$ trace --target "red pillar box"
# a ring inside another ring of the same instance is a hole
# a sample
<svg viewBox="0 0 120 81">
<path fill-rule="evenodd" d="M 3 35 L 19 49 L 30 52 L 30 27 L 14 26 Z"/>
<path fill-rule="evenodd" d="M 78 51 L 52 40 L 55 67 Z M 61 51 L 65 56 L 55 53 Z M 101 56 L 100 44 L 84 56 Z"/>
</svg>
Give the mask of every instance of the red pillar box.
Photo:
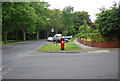
<svg viewBox="0 0 120 81">
<path fill-rule="evenodd" d="M 61 38 L 61 50 L 64 50 L 64 38 Z"/>
</svg>

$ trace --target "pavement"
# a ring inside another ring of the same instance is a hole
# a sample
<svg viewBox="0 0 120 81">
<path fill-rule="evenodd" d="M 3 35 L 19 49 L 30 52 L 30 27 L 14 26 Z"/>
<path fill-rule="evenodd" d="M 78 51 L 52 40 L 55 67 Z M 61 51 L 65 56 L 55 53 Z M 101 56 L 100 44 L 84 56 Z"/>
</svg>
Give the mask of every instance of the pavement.
<svg viewBox="0 0 120 81">
<path fill-rule="evenodd" d="M 76 53 L 48 53 L 35 51 L 39 48 L 48 43 L 46 40 L 40 40 L 38 41 L 34 41 L 18 44 L 3 46 L 2 68 L 2 78 L 5 79 L 117 79 L 118 77 L 118 53 L 117 49 L 110 49 L 94 48 L 94 50 L 91 48 L 86 48 L 82 49 L 85 51 L 79 50 L 82 52 Z M 96 49 L 98 50 L 95 50 Z"/>
<path fill-rule="evenodd" d="M 85 48 L 94 48 L 89 46 L 79 43 L 81 42 L 76 41 L 78 40 L 76 39 L 75 39 L 74 42 L 76 44 L 80 47 Z"/>
</svg>

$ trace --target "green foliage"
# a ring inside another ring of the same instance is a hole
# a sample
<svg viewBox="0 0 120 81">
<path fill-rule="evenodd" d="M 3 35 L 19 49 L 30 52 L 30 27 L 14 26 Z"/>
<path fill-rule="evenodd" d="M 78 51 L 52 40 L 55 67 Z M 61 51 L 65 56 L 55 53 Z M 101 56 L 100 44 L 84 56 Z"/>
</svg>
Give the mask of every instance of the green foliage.
<svg viewBox="0 0 120 81">
<path fill-rule="evenodd" d="M 70 6 L 66 7 L 61 11 L 58 9 L 56 9 L 52 10 L 47 8 L 51 5 L 46 2 L 42 1 L 38 1 L 40 2 L 3 2 L 2 5 L 2 19 L 3 19 L 2 23 L 0 23 L 3 27 L 2 30 L 3 28 L 2 34 L 3 32 L 3 42 L 4 40 L 6 44 L 7 42 L 7 40 L 29 40 L 34 39 L 45 38 L 49 36 L 51 36 L 51 34 L 60 33 L 62 33 L 64 35 L 73 35 L 73 37 L 75 33 L 77 34 L 78 29 L 75 28 L 81 25 L 77 25 L 78 23 L 83 24 L 83 20 L 86 20 L 87 25 L 88 24 L 89 18 L 88 12 L 81 12 L 79 13 L 75 12 L 74 14 L 74 8 Z M 51 29 L 54 28 L 55 32 L 53 33 L 51 33 Z M 89 26 L 87 26 L 87 32 L 89 30 Z"/>
<path fill-rule="evenodd" d="M 105 40 L 98 30 L 94 30 L 91 34 L 92 43 L 93 42 L 104 42 Z"/>
<path fill-rule="evenodd" d="M 96 15 L 98 16 L 96 21 L 94 21 L 98 24 L 99 30 L 102 35 L 102 36 L 107 37 L 118 37 L 116 38 L 120 37 L 120 32 L 119 34 L 120 30 L 120 7 L 118 8 L 116 3 L 109 9 L 101 8 L 100 11 L 100 13 Z"/>
<path fill-rule="evenodd" d="M 51 25 L 50 23 L 51 29 L 54 28 L 55 32 L 56 33 L 57 33 L 61 32 L 62 26 L 62 20 L 61 11 L 58 9 L 53 9 L 55 10 L 51 11 L 50 17 L 50 21 Z"/>
<path fill-rule="evenodd" d="M 49 5 L 47 2 L 43 2 L 39 1 L 41 2 L 3 2 L 2 7 L 3 5 L 2 9 L 3 8 L 2 10 L 3 14 L 3 33 L 4 41 L 7 41 L 7 39 L 11 39 L 10 37 L 12 37 L 13 37 L 14 40 L 14 37 L 15 36 L 12 36 L 13 35 L 17 32 L 21 32 L 22 34 L 22 31 L 25 39 L 27 38 L 25 37 L 27 33 L 27 36 L 31 35 L 35 36 L 34 35 L 38 29 L 41 30 L 46 29 L 46 22 L 47 24 L 46 18 L 48 18 L 48 9 L 47 9 Z M 8 37 L 7 36 L 8 34 L 12 34 L 11 33 L 13 34 Z M 16 38 L 17 40 L 17 37 Z"/>
<path fill-rule="evenodd" d="M 90 33 L 78 33 L 77 37 L 85 38 L 93 40 L 91 41 L 93 42 L 98 42 L 111 41 L 115 41 L 115 37 L 103 37 L 99 31 L 100 30 L 95 29 L 97 30 L 95 30 Z"/>
<path fill-rule="evenodd" d="M 89 27 L 85 19 L 83 25 L 79 28 L 79 32 L 81 33 L 78 33 L 78 37 L 86 38 L 90 38 L 91 36 L 91 34 L 90 33 L 94 30 L 90 27 Z"/>
<path fill-rule="evenodd" d="M 74 35 L 75 31 L 75 28 L 72 26 L 71 25 L 68 29 L 68 35 Z"/>
<path fill-rule="evenodd" d="M 0 45 L 2 41 L 2 2 L 0 2 Z"/>
<path fill-rule="evenodd" d="M 66 7 L 65 7 L 62 12 L 62 16 L 63 26 L 63 30 L 68 32 L 65 33 L 63 33 L 67 35 L 69 33 L 70 35 L 70 32 L 68 31 L 69 27 L 72 27 L 73 25 L 74 17 L 74 13 L 73 15 L 74 8 L 70 6 Z M 73 27 L 72 30 L 74 31 Z"/>
<path fill-rule="evenodd" d="M 84 38 L 84 34 L 82 33 L 78 33 L 77 36 L 78 37 Z"/>
<path fill-rule="evenodd" d="M 83 25 L 79 28 L 79 32 L 82 33 L 88 33 L 92 30 L 91 29 L 87 24 L 86 20 L 85 19 Z"/>
<path fill-rule="evenodd" d="M 75 12 L 74 15 L 74 26 L 76 30 L 76 33 L 80 32 L 78 31 L 79 27 L 83 25 L 84 24 L 84 20 L 85 20 L 87 24 L 92 24 L 89 22 L 91 22 L 89 17 L 88 12 L 82 11 L 83 12 L 78 11 L 80 12 Z"/>
<path fill-rule="evenodd" d="M 68 31 L 63 31 L 62 35 L 64 36 L 68 34 Z"/>
</svg>

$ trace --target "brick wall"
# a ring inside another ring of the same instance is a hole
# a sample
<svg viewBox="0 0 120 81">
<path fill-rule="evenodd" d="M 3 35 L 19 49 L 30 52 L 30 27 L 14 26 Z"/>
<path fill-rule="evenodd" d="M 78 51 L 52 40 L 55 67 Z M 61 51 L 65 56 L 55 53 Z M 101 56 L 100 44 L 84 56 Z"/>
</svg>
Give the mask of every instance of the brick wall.
<svg viewBox="0 0 120 81">
<path fill-rule="evenodd" d="M 94 47 L 109 48 L 116 48 L 120 47 L 120 40 L 112 42 L 92 42 L 88 41 L 84 42 L 84 40 L 80 40 L 80 38 L 78 38 L 77 41 L 83 44 Z"/>
</svg>

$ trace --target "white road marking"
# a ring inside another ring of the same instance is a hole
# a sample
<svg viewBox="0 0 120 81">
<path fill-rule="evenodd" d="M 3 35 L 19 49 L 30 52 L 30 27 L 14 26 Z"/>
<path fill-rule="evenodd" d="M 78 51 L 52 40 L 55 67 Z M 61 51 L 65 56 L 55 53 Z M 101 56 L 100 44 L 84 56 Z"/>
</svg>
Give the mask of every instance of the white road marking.
<svg viewBox="0 0 120 81">
<path fill-rule="evenodd" d="M 6 69 L 6 71 L 2 73 L 2 75 L 6 75 L 8 72 L 9 71 L 13 69 L 13 67 L 9 67 L 11 68 Z M 5 68 L 5 66 L 1 66 L 4 68 L 1 69 Z"/>
<path fill-rule="evenodd" d="M 2 75 L 6 75 L 7 73 L 8 72 L 4 72 L 3 74 L 2 72 Z"/>
<path fill-rule="evenodd" d="M 108 50 L 101 50 L 97 51 L 90 51 L 87 53 L 106 53 L 111 51 Z"/>
<path fill-rule="evenodd" d="M 1 68 L 0 68 L 1 71 L 3 69 Z"/>
<path fill-rule="evenodd" d="M 5 68 L 7 66 L 2 66 L 2 68 Z"/>
<path fill-rule="evenodd" d="M 12 70 L 12 68 L 8 68 L 7 70 L 10 71 L 8 70 Z"/>
</svg>

